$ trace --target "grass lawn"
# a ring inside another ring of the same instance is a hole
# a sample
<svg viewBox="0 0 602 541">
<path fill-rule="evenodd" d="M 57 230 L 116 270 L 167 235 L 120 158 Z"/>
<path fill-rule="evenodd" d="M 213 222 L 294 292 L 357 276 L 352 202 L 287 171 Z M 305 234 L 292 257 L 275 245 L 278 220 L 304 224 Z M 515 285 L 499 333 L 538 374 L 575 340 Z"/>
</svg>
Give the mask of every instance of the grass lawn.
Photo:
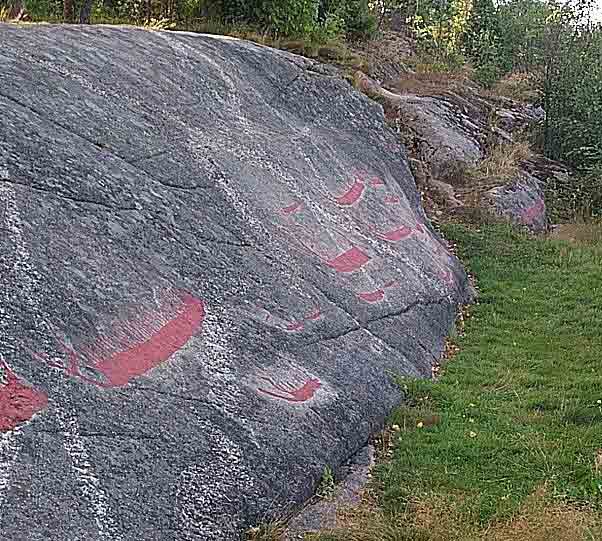
<svg viewBox="0 0 602 541">
<path fill-rule="evenodd" d="M 391 416 L 388 436 L 393 442 L 393 455 L 375 470 L 374 500 L 340 518 L 342 530 L 318 536 L 321 541 L 482 540 L 602 540 L 602 241 L 595 235 L 578 244 L 559 240 L 534 240 L 506 226 L 489 226 L 476 230 L 460 226 L 447 226 L 444 234 L 458 245 L 459 254 L 478 281 L 479 303 L 471 307 L 464 331 L 453 339 L 459 351 L 444 367 L 438 381 L 402 380 L 410 401 Z"/>
</svg>

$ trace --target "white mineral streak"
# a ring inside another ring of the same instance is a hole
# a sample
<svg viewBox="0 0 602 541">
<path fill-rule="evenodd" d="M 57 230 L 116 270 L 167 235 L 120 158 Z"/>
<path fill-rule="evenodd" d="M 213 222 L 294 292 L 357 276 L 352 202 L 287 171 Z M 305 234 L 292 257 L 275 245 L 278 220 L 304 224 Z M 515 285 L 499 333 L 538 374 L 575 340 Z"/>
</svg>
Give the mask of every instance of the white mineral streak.
<svg viewBox="0 0 602 541">
<path fill-rule="evenodd" d="M 177 59 L 189 64 L 194 57 L 201 58 L 204 64 L 211 66 L 214 75 L 225 86 L 225 92 L 220 93 L 217 85 L 208 85 L 205 91 L 211 93 L 214 100 L 231 113 L 238 121 L 233 125 L 223 124 L 221 137 L 215 137 L 208 131 L 190 127 L 187 142 L 188 150 L 197 163 L 198 169 L 213 180 L 224 194 L 228 202 L 251 227 L 258 233 L 264 233 L 264 228 L 260 221 L 254 216 L 248 204 L 223 172 L 219 168 L 215 161 L 209 157 L 228 153 L 246 160 L 252 157 L 246 156 L 248 149 L 234 143 L 237 137 L 227 137 L 228 132 L 249 132 L 251 128 L 243 110 L 237 83 L 219 63 L 209 56 L 183 42 L 178 38 L 173 38 L 166 33 L 160 33 L 161 37 L 165 39 L 174 52 Z M 224 148 L 224 141 L 231 141 L 232 148 Z"/>
<path fill-rule="evenodd" d="M 191 465 L 180 473 L 176 494 L 176 499 L 179 511 L 179 529 L 182 541 L 221 541 L 229 536 L 225 534 L 237 535 L 241 527 L 237 516 L 241 510 L 241 501 L 239 495 L 249 493 L 255 483 L 243 466 L 243 453 L 239 446 L 233 442 L 209 421 L 203 420 L 199 423 L 206 438 L 206 443 L 209 448 L 205 456 L 212 459 Z"/>
<path fill-rule="evenodd" d="M 40 281 L 40 277 L 31 263 L 31 259 L 22 232 L 23 226 L 16 201 L 14 188 L 8 184 L 0 182 L 0 228 L 11 249 L 8 253 L 2 254 L 6 259 L 9 268 L 1 270 L 12 275 L 14 280 L 18 281 L 19 288 L 11 287 L 7 284 L 0 291 L 0 310 L 9 309 L 16 306 L 15 301 L 18 294 L 20 303 L 25 302 L 32 307 L 36 305 L 35 287 Z M 6 174 L 7 180 L 9 177 L 8 169 L 0 162 L 0 167 Z M 5 316 L 3 310 L 0 315 Z M 5 322 L 10 324 L 10 320 Z"/>
<path fill-rule="evenodd" d="M 179 513 L 181 540 L 186 541 L 218 541 L 238 533 L 241 528 L 236 515 L 241 512 L 239 494 L 248 493 L 254 482 L 243 466 L 244 458 L 242 449 L 209 420 L 198 419 L 198 429 L 205 437 L 206 453 L 204 447 L 199 455 L 199 463 L 193 464 L 181 472 L 177 484 L 176 497 Z M 240 418 L 241 394 L 240 382 L 233 368 L 237 353 L 230 347 L 234 325 L 223 310 L 212 305 L 205 307 L 206 311 L 202 333 L 193 340 L 195 351 L 203 351 L 203 378 L 210 390 L 207 400 L 234 422 Z M 251 433 L 247 432 L 242 438 L 256 445 Z"/>
<path fill-rule="evenodd" d="M 236 360 L 240 354 L 233 350 L 231 346 L 233 333 L 235 325 L 224 311 L 218 307 L 206 305 L 202 331 L 194 340 L 194 351 L 203 351 L 203 379 L 207 381 L 208 394 L 207 399 L 232 420 L 236 422 L 241 416 L 240 408 L 243 400 L 239 375 L 233 369 Z"/>
<path fill-rule="evenodd" d="M 0 269 L 0 279 L 5 278 L 0 283 L 0 340 L 14 336 L 16 321 L 12 311 L 23 305 L 36 306 L 35 286 L 39 281 L 39 276 L 32 266 L 30 256 L 22 232 L 23 226 L 16 201 L 14 188 L 1 180 L 10 180 L 10 170 L 0 154 L 0 170 L 2 174 L 0 181 L 0 229 L 4 242 L 0 246 L 4 260 Z M 7 493 L 10 488 L 15 466 L 22 445 L 20 428 L 18 428 L 10 432 L 0 434 L 0 517 L 4 506 Z M 10 365 L 11 359 L 4 358 L 0 351 L 0 358 Z M 11 350 L 7 347 L 7 354 Z"/>
<path fill-rule="evenodd" d="M 94 517 L 100 539 L 110 541 L 119 541 L 123 538 L 114 519 L 107 494 L 95 472 L 88 452 L 81 437 L 78 423 L 75 414 L 66 408 L 56 407 L 56 419 L 64 439 L 63 444 L 70 459 L 72 468 L 75 473 L 80 495 Z"/>
<path fill-rule="evenodd" d="M 10 488 L 14 466 L 19 454 L 22 444 L 20 441 L 20 432 L 18 428 L 10 432 L 0 434 L 0 521 L 1 521 L 8 490 Z"/>
</svg>

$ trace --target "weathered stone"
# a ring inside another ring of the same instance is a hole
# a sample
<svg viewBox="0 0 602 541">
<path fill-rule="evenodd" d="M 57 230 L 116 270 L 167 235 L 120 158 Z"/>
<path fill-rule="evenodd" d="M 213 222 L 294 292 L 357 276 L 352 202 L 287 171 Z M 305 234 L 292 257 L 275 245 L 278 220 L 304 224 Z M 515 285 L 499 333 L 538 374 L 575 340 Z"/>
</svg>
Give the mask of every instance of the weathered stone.
<svg viewBox="0 0 602 541">
<path fill-rule="evenodd" d="M 546 232 L 549 225 L 547 216 L 543 190 L 539 181 L 535 177 L 523 171 L 515 180 L 502 186 L 493 188 L 487 192 L 486 196 L 490 201 L 495 212 L 516 224 L 524 226 L 534 232 Z"/>
<path fill-rule="evenodd" d="M 444 176 L 450 164 L 462 164 L 466 166 L 475 166 L 485 155 L 483 145 L 480 139 L 483 130 L 475 120 L 453 101 L 440 97 L 401 95 L 399 102 L 399 108 L 401 120 L 419 139 L 421 158 L 429 164 L 434 177 Z"/>
<path fill-rule="evenodd" d="M 545 112 L 541 108 L 500 97 L 489 100 L 470 92 L 471 88 L 467 86 L 461 91 L 442 90 L 429 95 L 399 94 L 383 88 L 379 83 L 358 72 L 354 78 L 354 86 L 368 96 L 382 104 L 389 119 L 393 119 L 402 138 L 409 145 L 415 172 L 427 169 L 420 174 L 422 182 L 448 210 L 458 211 L 463 204 L 460 195 L 455 193 L 454 183 L 462 184 L 465 170 L 477 166 L 486 156 L 487 147 L 492 143 L 499 145 L 510 145 L 515 142 L 512 135 L 545 120 Z M 534 157 L 519 164 L 519 177 L 508 184 L 489 190 L 483 194 L 483 199 L 491 203 L 494 212 L 534 231 L 543 231 L 547 229 L 548 223 L 542 186 L 566 182 L 569 173 L 562 165 L 539 156 Z"/>
<path fill-rule="evenodd" d="M 362 446 L 401 397 L 394 375 L 429 376 L 468 287 L 465 272 L 427 221 L 402 148 L 384 122 L 381 108 L 309 60 L 234 39 L 126 28 L 0 25 L 0 406 L 0 538 L 15 541 L 112 540 L 231 540 L 251 525 L 290 509 L 310 497 L 327 464 L 335 469 Z"/>
<path fill-rule="evenodd" d="M 548 188 L 553 189 L 557 186 L 565 186 L 571 182 L 571 176 L 573 172 L 568 166 L 560 162 L 549 159 L 539 155 L 535 155 L 521 164 L 522 169 L 539 180 L 542 184 Z"/>
<path fill-rule="evenodd" d="M 499 128 L 510 134 L 527 129 L 544 121 L 545 119 L 545 112 L 541 107 L 537 107 L 529 104 L 523 104 L 510 100 L 506 107 L 500 108 L 496 110 L 496 123 Z"/>
</svg>

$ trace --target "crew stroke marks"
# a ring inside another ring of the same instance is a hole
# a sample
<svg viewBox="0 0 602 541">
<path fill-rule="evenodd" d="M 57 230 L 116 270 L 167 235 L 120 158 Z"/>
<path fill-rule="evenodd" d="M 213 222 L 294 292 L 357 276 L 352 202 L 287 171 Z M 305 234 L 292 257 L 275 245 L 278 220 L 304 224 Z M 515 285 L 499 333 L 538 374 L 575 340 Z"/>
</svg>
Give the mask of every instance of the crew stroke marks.
<svg viewBox="0 0 602 541">
<path fill-rule="evenodd" d="M 300 385 L 289 381 L 281 383 L 276 382 L 272 377 L 260 377 L 260 385 L 257 389 L 259 393 L 269 397 L 279 399 L 289 403 L 304 403 L 314 398 L 315 394 L 323 385 L 318 378 L 310 378 L 306 380 Z"/>
<path fill-rule="evenodd" d="M 332 226 L 328 228 L 328 241 L 324 240 L 304 222 L 306 203 L 297 197 L 279 210 L 280 216 L 284 218 L 286 223 L 284 227 L 287 236 L 291 235 L 293 229 L 297 229 L 300 234 L 292 236 L 304 253 L 318 258 L 324 265 L 338 274 L 349 275 L 361 270 L 374 259 L 369 250 L 350 239 L 348 234 Z M 426 226 L 420 222 L 416 222 L 411 226 L 404 223 L 387 228 L 369 223 L 356 216 L 353 220 L 362 225 L 374 239 L 389 243 L 397 243 L 413 238 L 420 242 L 434 246 L 436 254 L 445 257 L 447 251 L 434 239 Z M 352 207 L 357 205 L 370 190 L 377 190 L 387 185 L 379 176 L 370 177 L 366 174 L 357 174 L 340 195 L 333 195 L 329 192 L 325 194 L 326 201 L 334 202 L 338 207 Z M 360 301 L 370 304 L 381 303 L 386 299 L 387 290 L 399 286 L 399 281 L 393 280 L 373 290 L 356 291 L 354 295 Z M 266 311 L 265 322 L 277 327 L 287 332 L 299 332 L 305 330 L 305 319 L 283 320 Z M 436 272 L 436 278 L 447 286 L 453 287 L 455 283 L 454 276 L 446 264 L 442 269 Z M 402 201 L 400 196 L 386 191 L 379 198 L 386 205 L 399 205 Z M 326 247 L 327 242 L 334 242 L 335 246 L 346 245 L 348 246 L 333 257 L 332 246 Z M 324 247 L 319 250 L 315 247 L 320 245 Z"/>
<path fill-rule="evenodd" d="M 253 319 L 259 322 L 289 333 L 296 333 L 304 330 L 308 323 L 317 321 L 323 318 L 326 312 L 316 305 L 308 310 L 301 316 L 297 316 L 293 319 L 286 319 L 281 317 L 261 306 L 255 305 L 252 310 L 246 309 L 242 309 L 246 314 Z"/>
<path fill-rule="evenodd" d="M 375 303 L 382 302 L 385 298 L 386 294 L 386 290 L 399 286 L 399 282 L 395 280 L 385 284 L 380 288 L 373 291 L 368 291 L 355 294 L 361 300 L 370 303 Z"/>
<path fill-rule="evenodd" d="M 0 381 L 0 432 L 8 432 L 13 430 L 22 424 L 32 419 L 34 415 L 45 409 L 48 403 L 48 397 L 45 392 L 39 390 L 27 385 L 18 377 L 4 360 L 0 357 L 0 369 L 3 373 L 5 382 L 3 385 Z"/>
<path fill-rule="evenodd" d="M 176 292 L 176 302 L 165 303 L 157 312 L 148 314 L 139 322 L 126 321 L 117 326 L 115 336 L 101 337 L 92 345 L 80 347 L 78 351 L 57 337 L 58 347 L 67 359 L 64 364 L 40 355 L 35 355 L 50 366 L 62 370 L 69 376 L 99 387 L 108 388 L 125 386 L 134 378 L 143 375 L 166 361 L 176 352 L 184 346 L 201 327 L 205 316 L 204 303 L 186 292 Z M 87 376 L 81 369 L 87 364 L 91 371 L 100 375 L 98 379 Z"/>
<path fill-rule="evenodd" d="M 58 350 L 65 355 L 65 363 L 31 351 L 32 355 L 49 366 L 64 371 L 68 376 L 99 387 L 108 388 L 125 386 L 134 378 L 143 375 L 166 361 L 186 344 L 201 328 L 205 315 L 204 303 L 187 292 L 179 291 L 167 295 L 162 307 L 155 313 L 148 314 L 137 322 L 127 321 L 117 324 L 113 336 L 100 338 L 90 346 L 81 346 L 78 351 L 56 336 Z M 0 374 L 4 380 L 0 379 L 0 432 L 7 432 L 30 420 L 48 406 L 48 397 L 46 393 L 28 385 L 19 378 L 4 359 L 0 358 Z M 82 366 L 100 377 L 94 378 L 83 373 Z"/>
</svg>

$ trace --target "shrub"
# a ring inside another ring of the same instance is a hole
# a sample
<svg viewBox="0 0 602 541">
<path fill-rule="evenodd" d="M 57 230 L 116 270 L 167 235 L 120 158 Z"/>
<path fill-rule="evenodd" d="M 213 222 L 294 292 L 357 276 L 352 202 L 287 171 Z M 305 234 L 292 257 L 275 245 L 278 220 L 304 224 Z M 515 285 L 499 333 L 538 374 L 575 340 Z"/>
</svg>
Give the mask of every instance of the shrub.
<svg viewBox="0 0 602 541">
<path fill-rule="evenodd" d="M 319 0 L 264 0 L 259 9 L 259 19 L 277 36 L 281 35 L 288 36 L 309 36 L 315 31 L 318 24 L 318 16 Z"/>
</svg>

